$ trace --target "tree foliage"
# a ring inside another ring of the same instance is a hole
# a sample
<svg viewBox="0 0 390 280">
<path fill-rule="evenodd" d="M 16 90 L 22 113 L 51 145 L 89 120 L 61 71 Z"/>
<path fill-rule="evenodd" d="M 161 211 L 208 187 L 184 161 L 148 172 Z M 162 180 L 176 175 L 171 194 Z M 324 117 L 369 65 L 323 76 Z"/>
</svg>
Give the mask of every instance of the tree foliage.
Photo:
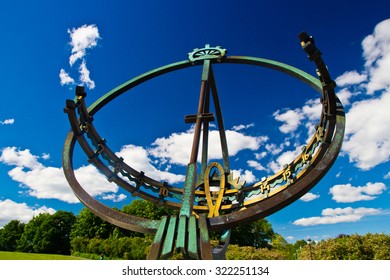
<svg viewBox="0 0 390 280">
<path fill-rule="evenodd" d="M 11 220 L 8 224 L 4 226 L 4 228 L 0 230 L 0 250 L 5 251 L 15 251 L 16 249 L 18 240 L 20 239 L 23 233 L 25 225 L 19 221 L 15 220 Z"/>
<path fill-rule="evenodd" d="M 26 225 L 16 220 L 11 221 L 0 230 L 0 250 L 30 252 L 37 253 L 74 254 L 90 258 L 99 259 L 102 253 L 107 259 L 145 259 L 154 237 L 125 230 L 112 225 L 104 221 L 85 208 L 76 217 L 72 212 L 59 211 L 52 215 L 46 213 L 35 216 Z M 273 230 L 272 226 L 267 220 L 263 219 L 250 224 L 244 224 L 232 230 L 231 240 L 226 255 L 227 259 L 237 260 L 280 259 L 310 259 L 310 254 L 313 259 L 332 260 L 390 260 L 390 235 L 383 234 L 349 235 L 340 234 L 339 236 L 318 242 L 312 242 L 310 248 L 305 240 L 299 240 L 293 244 L 288 243 L 284 238 Z M 165 215 L 176 215 L 175 211 L 158 206 L 150 202 L 141 200 L 135 200 L 129 205 L 122 208 L 123 212 L 145 218 L 158 220 Z M 211 233 L 212 244 L 217 243 L 218 233 Z M 180 259 L 180 254 L 173 257 Z"/>
<path fill-rule="evenodd" d="M 95 238 L 99 238 L 104 239 L 109 237 L 113 229 L 113 226 L 92 213 L 88 208 L 83 208 L 77 216 L 75 222 L 72 227 L 71 236 L 69 237 L 73 238 L 82 237 L 90 239 Z"/>
<path fill-rule="evenodd" d="M 44 253 L 70 254 L 70 236 L 71 228 L 75 220 L 75 217 L 73 213 L 64 211 L 57 211 L 55 214 L 51 215 L 47 213 L 37 215 L 25 226 L 24 231 L 17 243 L 16 249 L 23 252 Z"/>
<path fill-rule="evenodd" d="M 232 231 L 230 243 L 235 244 L 239 246 L 252 246 L 256 248 L 263 248 L 268 247 L 269 244 L 275 236 L 275 233 L 271 225 L 266 219 L 262 219 L 255 222 L 241 225 L 233 229 Z"/>
<path fill-rule="evenodd" d="M 34 243 L 33 247 L 35 252 L 46 253 L 58 254 L 62 254 L 66 255 L 70 254 L 70 235 L 72 226 L 75 221 L 75 217 L 73 213 L 64 211 L 57 211 L 55 214 L 51 215 L 44 220 L 41 225 L 37 230 L 34 239 Z"/>
<path fill-rule="evenodd" d="M 312 250 L 312 258 L 320 260 L 390 260 L 390 236 L 383 234 L 372 234 L 370 233 L 363 236 L 355 234 L 350 236 L 346 235 L 341 235 L 337 237 L 321 241 L 316 244 L 312 244 L 311 248 Z M 300 259 L 310 259 L 310 246 L 303 246 L 299 256 Z"/>
<path fill-rule="evenodd" d="M 26 252 L 33 253 L 31 252 L 36 252 L 34 249 L 34 242 L 36 242 L 36 238 L 35 237 L 38 230 L 41 225 L 44 221 L 46 219 L 51 215 L 47 213 L 42 213 L 37 216 L 34 216 L 26 225 L 24 229 L 24 231 L 20 239 L 17 243 L 17 251 Z"/>
</svg>

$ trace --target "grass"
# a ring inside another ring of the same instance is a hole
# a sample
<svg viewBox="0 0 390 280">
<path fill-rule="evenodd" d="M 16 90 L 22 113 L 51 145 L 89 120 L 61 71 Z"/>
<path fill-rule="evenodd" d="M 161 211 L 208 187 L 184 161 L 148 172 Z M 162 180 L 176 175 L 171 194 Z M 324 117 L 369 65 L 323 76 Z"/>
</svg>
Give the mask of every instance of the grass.
<svg viewBox="0 0 390 280">
<path fill-rule="evenodd" d="M 10 252 L 0 251 L 0 260 L 82 260 L 83 258 L 71 256 L 64 255 L 48 254 L 40 254 L 30 253 L 14 252 Z"/>
</svg>

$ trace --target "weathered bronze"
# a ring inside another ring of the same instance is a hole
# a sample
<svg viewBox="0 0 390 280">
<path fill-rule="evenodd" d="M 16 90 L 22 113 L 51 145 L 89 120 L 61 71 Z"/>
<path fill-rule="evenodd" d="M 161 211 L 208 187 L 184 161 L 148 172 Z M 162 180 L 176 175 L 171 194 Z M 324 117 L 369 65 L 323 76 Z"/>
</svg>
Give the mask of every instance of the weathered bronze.
<svg viewBox="0 0 390 280">
<path fill-rule="evenodd" d="M 154 233 L 155 237 L 148 258 L 153 259 L 167 258 L 177 251 L 181 251 L 186 258 L 195 259 L 223 259 L 230 239 L 230 229 L 242 222 L 251 222 L 265 217 L 285 207 L 305 194 L 324 176 L 337 158 L 343 140 L 345 125 L 345 116 L 343 106 L 334 92 L 335 83 L 331 78 L 312 37 L 303 32 L 299 36 L 303 48 L 311 61 L 316 62 L 318 79 L 294 67 L 276 61 L 246 56 L 228 56 L 225 48 L 207 46 L 189 53 L 188 59 L 158 68 L 134 78 L 107 93 L 87 108 L 85 102 L 86 94 L 83 87 L 76 87 L 76 99 L 66 101 L 65 111 L 68 116 L 71 128 L 65 142 L 63 153 L 63 164 L 65 176 L 78 199 L 94 213 L 106 221 L 126 229 L 146 233 Z M 250 185 L 246 185 L 233 176 L 230 170 L 228 147 L 216 83 L 212 65 L 225 63 L 247 64 L 269 68 L 282 72 L 298 79 L 312 87 L 321 94 L 322 113 L 314 134 L 298 157 L 276 174 Z M 97 132 L 93 123 L 93 116 L 112 100 L 136 86 L 158 76 L 195 65 L 203 65 L 198 108 L 197 114 L 185 116 L 185 123 L 195 123 L 193 143 L 183 188 L 171 186 L 166 182 L 160 182 L 149 177 L 142 171 L 137 171 L 127 164 L 112 151 L 105 140 Z M 77 141 L 91 163 L 95 165 L 108 179 L 132 194 L 160 205 L 179 210 L 179 216 L 164 217 L 160 220 L 149 220 L 126 214 L 106 206 L 96 200 L 85 191 L 75 177 L 72 160 L 74 147 Z M 223 164 L 208 161 L 208 142 L 209 122 L 217 120 L 223 158 Z M 224 231 L 218 247 L 211 248 L 209 240 L 209 231 Z M 197 161 L 201 134 L 202 138 L 202 153 L 199 173 Z M 216 111 L 210 112 L 211 97 Z"/>
</svg>

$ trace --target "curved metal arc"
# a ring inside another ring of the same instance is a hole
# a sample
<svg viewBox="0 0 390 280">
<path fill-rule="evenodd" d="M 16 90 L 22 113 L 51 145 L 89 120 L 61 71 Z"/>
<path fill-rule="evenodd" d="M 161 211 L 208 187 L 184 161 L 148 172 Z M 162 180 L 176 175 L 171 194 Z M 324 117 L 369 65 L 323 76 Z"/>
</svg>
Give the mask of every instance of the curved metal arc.
<svg viewBox="0 0 390 280">
<path fill-rule="evenodd" d="M 108 103 L 117 97 L 134 87 L 149 80 L 164 74 L 170 72 L 182 69 L 193 66 L 192 62 L 185 60 L 166 65 L 152 70 L 148 72 L 142 74 L 124 83 L 113 89 L 101 97 L 92 104 L 88 109 L 90 115 L 93 115 Z"/>
<path fill-rule="evenodd" d="M 332 143 L 328 146 L 324 155 L 315 166 L 310 169 L 307 175 L 302 177 L 299 181 L 296 182 L 293 188 L 286 188 L 266 199 L 262 200 L 262 202 L 244 210 L 227 214 L 217 217 L 208 218 L 209 224 L 209 229 L 216 231 L 227 229 L 237 225 L 241 222 L 246 221 L 251 221 L 263 218 L 274 213 L 279 210 L 290 204 L 314 187 L 327 172 L 336 160 L 342 145 L 345 128 L 345 117 L 344 110 L 339 100 L 336 96 L 336 117 L 335 126 L 336 130 L 334 131 Z"/>
<path fill-rule="evenodd" d="M 190 67 L 195 66 L 188 59 L 163 66 L 142 74 L 122 84 L 108 92 L 93 103 L 88 109 L 91 116 L 93 115 L 108 103 L 117 97 L 134 87 L 142 83 L 166 73 Z M 220 61 L 213 61 L 213 63 L 225 63 L 252 64 L 281 71 L 282 72 L 306 82 L 306 83 L 317 91 L 321 93 L 321 82 L 315 77 L 299 69 L 287 64 L 272 60 L 248 56 L 228 56 Z"/>
<path fill-rule="evenodd" d="M 273 69 L 279 71 L 296 78 L 304 82 L 310 86 L 318 92 L 322 94 L 322 86 L 320 80 L 312 75 L 293 66 L 280 62 L 268 59 L 261 58 L 248 56 L 228 56 L 221 62 L 227 63 L 244 64 L 261 66 L 267 68 Z"/>
<path fill-rule="evenodd" d="M 117 157 L 106 144 L 104 140 L 99 135 L 94 127 L 92 119 L 86 110 L 84 101 L 82 97 L 77 104 L 67 104 L 69 105 L 66 110 L 72 130 L 77 132 L 76 139 L 85 153 L 88 157 L 90 162 L 94 164 L 107 178 L 126 190 L 131 193 L 135 193 L 142 198 L 152 201 L 158 204 L 163 204 L 171 208 L 176 209 L 180 208 L 180 204 L 157 198 L 150 194 L 133 186 L 118 176 L 119 172 L 131 181 L 138 183 L 139 179 L 143 182 L 142 185 L 146 188 L 157 188 L 156 192 L 162 188 L 169 188 L 170 192 L 180 193 L 181 189 L 172 188 L 143 175 L 137 171 L 131 168 Z M 113 171 L 107 166 L 103 162 L 99 157 L 99 154 L 114 169 Z M 84 136 L 86 134 L 91 141 L 96 150 L 94 151 Z M 76 115 L 75 111 L 77 107 L 80 114 L 80 122 Z M 80 130 L 81 126 L 85 126 L 84 130 Z M 145 185 L 145 183 L 151 185 L 149 186 Z M 86 120 L 89 122 L 82 122 Z"/>
<path fill-rule="evenodd" d="M 72 131 L 69 132 L 65 141 L 63 152 L 63 168 L 65 176 L 72 189 L 79 200 L 96 215 L 105 220 L 117 226 L 133 231 L 154 234 L 157 230 L 161 221 L 141 218 L 134 216 L 115 210 L 104 205 L 96 200 L 85 191 L 79 183 L 74 173 L 72 159 L 76 138 Z"/>
<path fill-rule="evenodd" d="M 128 90 L 148 80 L 163 74 L 188 67 L 193 65 L 188 61 L 180 61 L 182 62 L 173 63 L 156 69 L 141 75 L 119 86 L 100 98 L 88 108 L 88 110 L 92 116 L 95 113 L 112 100 Z M 246 57 L 241 56 L 237 57 L 226 57 L 219 63 L 230 63 L 251 64 L 265 67 L 277 70 L 297 78 L 310 86 L 320 93 L 322 93 L 320 81 L 309 74 L 296 68 L 286 64 L 271 60 L 252 57 Z M 263 216 L 268 211 L 262 211 L 263 207 L 259 207 L 257 211 L 253 211 L 243 214 L 248 211 L 244 210 L 239 212 L 219 216 L 218 219 L 214 218 L 210 218 L 210 227 L 217 230 L 232 227 L 230 226 L 239 220 L 235 218 L 236 213 L 243 213 L 241 215 L 243 219 L 249 220 Z M 279 201 L 279 208 L 281 208 L 297 199 L 295 194 L 285 201 Z M 227 224 L 222 226 L 219 222 L 220 219 L 225 216 L 228 220 Z M 299 194 L 301 195 L 308 190 L 302 189 Z M 290 194 L 290 189 L 288 192 L 284 191 L 282 193 Z M 317 182 L 312 181 L 311 187 Z M 144 232 L 143 230 L 131 229 L 134 230 Z M 269 208 L 267 216 L 271 213 Z M 278 201 L 276 195 L 274 201 Z M 275 202 L 271 208 L 275 208 Z M 267 199 L 267 204 L 269 204 L 269 199 Z M 317 177 L 322 177 L 326 171 L 324 171 L 322 176 Z M 325 152 L 328 149 L 324 149 Z M 337 157 L 337 152 L 335 158 Z M 89 198 L 93 200 L 90 196 Z"/>
<path fill-rule="evenodd" d="M 132 88 L 140 84 L 153 78 L 164 74 L 170 72 L 189 67 L 194 65 L 189 61 L 181 61 L 163 66 L 138 76 L 130 80 L 115 88 L 100 98 L 91 105 L 85 113 L 91 116 L 111 101 Z M 307 73 L 292 66 L 272 60 L 246 56 L 232 56 L 230 57 L 226 57 L 221 61 L 215 61 L 215 63 L 234 63 L 247 64 L 261 66 L 277 70 L 298 78 L 313 87 L 318 91 L 320 91 L 320 81 Z M 145 181 L 154 186 L 161 187 L 162 183 L 156 181 L 144 175 Z M 125 169 L 135 177 L 140 173 L 124 163 Z M 177 189 L 171 186 L 170 185 L 170 190 Z M 129 171 L 135 171 L 136 175 L 134 173 Z M 104 154 L 108 154 L 105 150 Z"/>
</svg>

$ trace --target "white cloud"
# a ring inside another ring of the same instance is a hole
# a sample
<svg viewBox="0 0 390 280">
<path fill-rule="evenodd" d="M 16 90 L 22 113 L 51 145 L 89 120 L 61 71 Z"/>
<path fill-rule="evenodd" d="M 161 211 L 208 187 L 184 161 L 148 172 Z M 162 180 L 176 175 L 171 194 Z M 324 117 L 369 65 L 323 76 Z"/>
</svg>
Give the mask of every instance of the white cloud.
<svg viewBox="0 0 390 280">
<path fill-rule="evenodd" d="M 114 202 L 119 202 L 124 200 L 128 197 L 126 195 L 122 194 L 117 195 L 115 194 L 109 194 L 107 195 L 103 195 L 102 198 L 104 200 L 110 200 Z"/>
<path fill-rule="evenodd" d="M 141 147 L 133 145 L 125 145 L 121 149 L 116 155 L 123 158 L 125 162 L 133 168 L 138 171 L 144 171 L 145 175 L 159 181 L 166 181 L 171 184 L 179 183 L 180 182 L 184 182 L 185 176 L 183 175 L 177 175 L 166 171 L 162 171 L 153 166 L 149 157 L 148 151 Z"/>
<path fill-rule="evenodd" d="M 12 220 L 18 220 L 24 223 L 26 223 L 31 220 L 35 216 L 41 213 L 46 213 L 53 214 L 56 212 L 53 208 L 49 208 L 45 206 L 39 207 L 40 208 L 34 207 L 30 207 L 25 203 L 17 203 L 11 200 L 8 199 L 4 200 L 0 200 L 0 228 L 2 227 Z"/>
<path fill-rule="evenodd" d="M 320 119 L 321 111 L 322 113 L 322 105 L 320 101 L 320 98 L 316 98 L 318 99 L 313 99 L 306 101 L 304 106 L 299 110 L 301 115 L 306 119 L 308 119 L 310 122 L 317 121 Z"/>
<path fill-rule="evenodd" d="M 266 157 L 267 156 L 267 152 L 264 151 L 260 153 L 255 153 L 255 156 L 257 160 L 260 160 Z"/>
<path fill-rule="evenodd" d="M 12 117 L 11 119 L 7 119 L 3 121 L 0 121 L 0 124 L 3 125 L 7 125 L 14 124 L 14 120 Z"/>
<path fill-rule="evenodd" d="M 95 87 L 95 83 L 94 81 L 90 79 L 90 71 L 87 69 L 85 60 L 84 59 L 79 67 L 80 79 L 80 81 L 84 84 L 90 89 L 96 88 Z"/>
<path fill-rule="evenodd" d="M 45 153 L 41 153 L 43 154 L 39 157 L 45 160 L 51 159 L 50 158 L 50 154 Z"/>
<path fill-rule="evenodd" d="M 346 115 L 346 135 L 342 150 L 357 167 L 363 170 L 368 170 L 382 163 L 389 161 L 390 157 L 390 115 L 390 81 L 390 37 L 390 18 L 379 23 L 375 28 L 373 34 L 369 35 L 362 41 L 363 55 L 365 62 L 365 69 L 360 74 L 356 71 L 348 71 L 336 79 L 341 86 L 346 86 L 361 83 L 357 86 L 364 93 L 368 94 L 368 99 L 353 102 L 349 111 Z M 340 97 L 345 104 L 349 104 L 349 99 L 362 92 L 357 92 L 352 93 L 346 89 L 342 89 L 339 93 Z M 379 96 L 374 94 L 379 91 L 382 93 Z"/>
<path fill-rule="evenodd" d="M 284 165 L 291 163 L 302 151 L 302 147 L 296 146 L 295 150 L 289 151 L 287 151 L 283 153 L 275 160 L 271 161 L 268 165 L 268 166 L 272 171 L 276 173 L 282 169 Z"/>
<path fill-rule="evenodd" d="M 349 222 L 355 222 L 359 221 L 366 216 L 373 215 L 377 215 L 382 213 L 381 209 L 369 208 L 363 208 L 365 207 L 355 208 L 348 207 L 346 208 L 334 208 L 336 209 L 328 208 L 323 210 L 321 216 L 312 217 L 299 219 L 293 222 L 294 225 L 305 226 L 323 225 L 328 224 L 333 224 Z"/>
<path fill-rule="evenodd" d="M 367 75 L 365 74 L 360 74 L 356 71 L 354 70 L 352 71 L 348 71 L 341 75 L 342 76 L 337 77 L 335 81 L 337 85 L 342 87 L 345 86 L 354 85 L 359 84 L 366 81 L 367 79 Z"/>
<path fill-rule="evenodd" d="M 268 143 L 265 145 L 265 149 L 273 155 L 276 155 L 282 152 L 285 147 L 285 146 L 289 146 L 289 143 L 283 143 L 278 146 L 276 144 L 272 143 Z"/>
<path fill-rule="evenodd" d="M 295 131 L 298 127 L 300 125 L 301 121 L 304 117 L 300 111 L 300 110 L 295 109 L 297 110 L 288 110 L 284 113 L 280 113 L 280 110 L 276 111 L 273 115 L 276 120 L 281 122 L 285 123 L 279 127 L 279 130 L 283 133 L 290 133 Z"/>
<path fill-rule="evenodd" d="M 69 63 L 71 67 L 80 59 L 81 62 L 78 68 L 79 75 L 79 81 L 82 85 L 86 85 L 90 89 L 95 88 L 95 83 L 90 77 L 90 72 L 86 65 L 86 60 L 87 50 L 96 47 L 97 43 L 100 38 L 99 31 L 96 25 L 92 24 L 93 25 L 84 25 L 78 28 L 67 29 L 71 39 L 69 43 L 72 47 L 71 54 L 69 58 Z M 61 85 L 75 85 L 75 80 L 62 68 L 59 75 Z"/>
<path fill-rule="evenodd" d="M 351 162 L 354 162 L 359 169 L 367 170 L 372 168 L 381 163 L 388 161 L 390 158 L 390 109 L 390 91 L 384 92 L 380 97 L 378 97 L 353 103 L 351 108 L 346 116 L 347 121 L 346 126 L 346 136 L 343 145 L 343 151 L 347 153 Z"/>
<path fill-rule="evenodd" d="M 375 91 L 383 89 L 390 85 L 390 76 L 387 74 L 390 73 L 390 18 L 377 24 L 374 30 L 373 34 L 369 35 L 362 41 L 363 53 L 364 57 L 366 60 L 365 66 L 367 71 L 369 75 L 369 81 L 367 87 L 367 93 L 371 94 Z"/>
<path fill-rule="evenodd" d="M 357 93 L 352 93 L 349 89 L 345 88 L 341 90 L 337 93 L 337 95 L 344 107 L 350 104 L 350 100 L 354 94 L 359 94 Z"/>
<path fill-rule="evenodd" d="M 7 173 L 15 181 L 20 183 L 22 187 L 26 189 L 25 194 L 42 199 L 56 199 L 70 203 L 78 203 L 79 201 L 74 194 L 65 178 L 62 168 L 50 167 L 45 166 L 38 161 L 38 156 L 33 156 L 28 149 L 22 150 L 12 147 L 7 147 L 2 150 L 0 158 L 0 162 L 10 166 L 16 166 Z M 83 166 L 75 170 L 75 174 L 80 183 L 91 196 L 102 196 L 108 193 L 117 193 L 118 187 L 113 183 L 108 182 L 106 178 L 92 165 Z"/>
<path fill-rule="evenodd" d="M 70 77 L 68 73 L 63 69 L 61 69 L 59 74 L 60 80 L 60 82 L 62 86 L 70 84 L 71 85 L 73 85 L 75 81 L 74 80 L 74 79 Z"/>
<path fill-rule="evenodd" d="M 322 110 L 322 105 L 320 101 L 320 97 L 315 99 L 312 99 L 305 102 L 304 106 L 297 108 L 293 110 L 288 110 L 284 113 L 280 113 L 280 110 L 276 111 L 273 115 L 276 120 L 284 123 L 278 129 L 283 133 L 290 133 L 294 137 L 299 136 L 302 127 L 305 127 L 307 130 L 308 139 L 306 141 L 315 133 L 315 124 L 319 121 Z M 288 142 L 280 145 L 278 149 L 274 149 L 277 147 L 273 144 L 270 144 L 272 149 L 272 154 L 277 154 L 283 150 L 284 146 L 288 146 L 290 144 Z M 302 126 L 303 121 L 305 121 L 305 125 Z M 299 133 L 294 133 L 298 130 Z M 270 148 L 266 150 L 271 151 Z"/>
<path fill-rule="evenodd" d="M 387 188 L 385 184 L 381 183 L 373 183 L 369 182 L 366 186 L 361 186 L 355 187 L 350 184 L 340 185 L 336 185 L 330 188 L 330 194 L 332 194 L 332 199 L 338 202 L 346 203 L 351 202 L 371 200 L 375 199 L 379 195 L 383 193 Z"/>
<path fill-rule="evenodd" d="M 310 193 L 307 193 L 299 199 L 305 202 L 308 202 L 316 199 L 320 197 L 320 195 L 315 194 L 308 192 Z"/>
<path fill-rule="evenodd" d="M 266 168 L 259 163 L 255 161 L 251 160 L 248 160 L 247 162 L 249 167 L 251 167 L 259 171 L 267 171 L 267 168 Z"/>
<path fill-rule="evenodd" d="M 35 156 L 31 154 L 30 150 L 26 149 L 24 150 L 20 150 L 15 147 L 6 147 L 1 150 L 0 162 L 11 166 L 12 165 L 19 167 L 25 167 L 31 169 L 39 169 L 43 168 L 43 165 L 38 162 L 38 156 Z"/>
<path fill-rule="evenodd" d="M 152 145 L 153 146 L 148 152 L 153 156 L 159 158 L 165 158 L 172 164 L 187 165 L 189 161 L 193 137 L 193 130 L 187 130 L 189 131 L 178 133 L 172 133 L 169 137 L 156 139 Z M 267 141 L 268 137 L 264 136 L 254 137 L 245 135 L 237 131 L 227 130 L 226 135 L 229 153 L 230 156 L 234 156 L 242 150 L 248 149 L 254 151 L 258 149 L 260 145 Z M 211 130 L 209 133 L 209 159 L 221 159 L 222 157 L 219 134 L 218 130 Z M 199 155 L 202 154 L 200 150 Z"/>
<path fill-rule="evenodd" d="M 242 182 L 246 181 L 246 184 L 250 184 L 255 182 L 258 181 L 258 180 L 254 174 L 250 171 L 248 170 L 244 170 L 241 169 L 237 170 L 232 170 L 233 176 L 235 178 L 239 177 L 241 179 L 238 181 Z"/>
<path fill-rule="evenodd" d="M 252 123 L 248 125 L 243 125 L 243 124 L 235 126 L 233 126 L 232 130 L 237 131 L 239 131 L 250 128 L 250 127 L 254 127 L 254 123 Z"/>
<path fill-rule="evenodd" d="M 93 24 L 91 25 L 85 25 L 78 28 L 72 28 L 72 30 L 68 30 L 69 35 L 70 33 L 71 42 L 69 43 L 72 47 L 72 53 L 69 59 L 69 62 L 71 66 L 79 59 L 82 59 L 86 54 L 86 50 L 97 46 L 97 43 L 100 38 L 99 32 L 97 26 Z"/>
<path fill-rule="evenodd" d="M 384 179 L 389 179 L 390 177 L 390 172 L 388 172 L 384 177 Z"/>
</svg>

